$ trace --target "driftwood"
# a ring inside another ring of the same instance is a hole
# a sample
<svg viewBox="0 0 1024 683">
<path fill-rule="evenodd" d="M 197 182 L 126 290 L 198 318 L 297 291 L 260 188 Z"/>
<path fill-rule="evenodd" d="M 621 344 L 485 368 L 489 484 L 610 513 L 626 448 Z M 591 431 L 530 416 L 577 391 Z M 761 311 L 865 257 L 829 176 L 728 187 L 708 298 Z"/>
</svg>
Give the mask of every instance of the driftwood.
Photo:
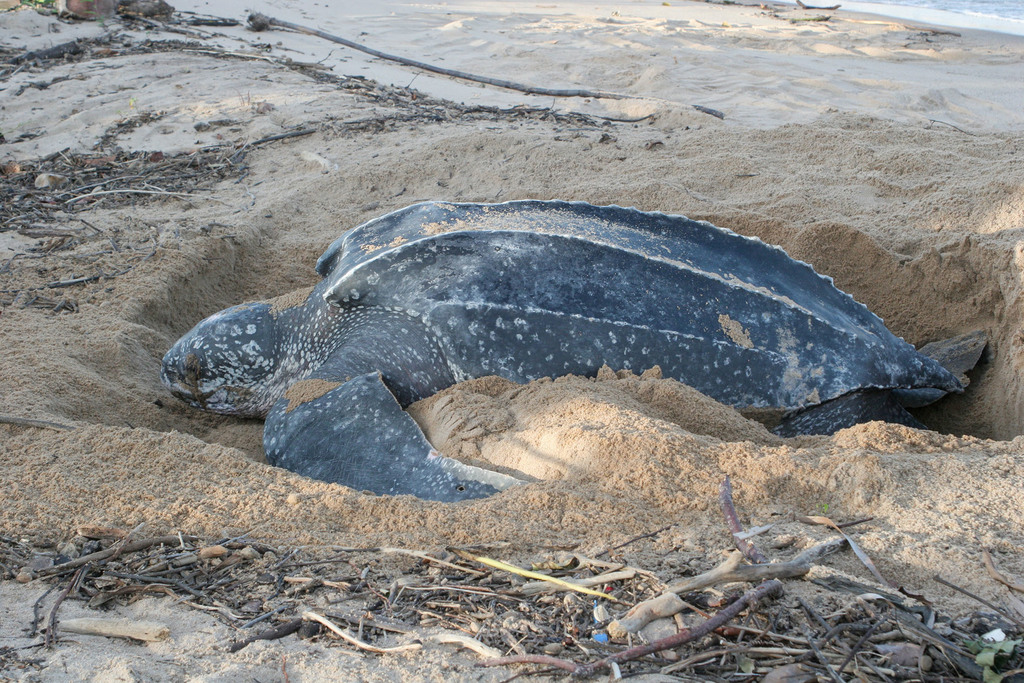
<svg viewBox="0 0 1024 683">
<path fill-rule="evenodd" d="M 828 6 L 815 6 L 807 5 L 800 0 L 796 0 L 797 5 L 802 9 L 807 10 L 823 10 L 832 11 L 837 10 L 842 6 L 839 4 Z"/>
<path fill-rule="evenodd" d="M 14 57 L 10 61 L 15 64 L 26 61 L 31 61 L 51 59 L 55 59 L 67 55 L 81 53 L 82 47 L 78 40 L 74 40 L 47 48 L 27 52 Z"/>
<path fill-rule="evenodd" d="M 166 639 L 170 633 L 170 629 L 165 625 L 159 622 L 129 619 L 99 618 L 76 618 L 60 620 L 59 629 L 64 632 L 79 634 L 129 639 L 147 642 L 152 642 Z"/>
<path fill-rule="evenodd" d="M 378 58 L 396 62 L 408 66 L 450 77 L 521 92 L 527 94 L 556 97 L 577 97 L 599 99 L 642 99 L 627 94 L 585 89 L 554 89 L 528 85 L 512 81 L 488 77 L 457 70 L 448 69 L 427 63 L 387 53 L 323 31 L 278 19 L 254 12 L 248 16 L 249 27 L 255 31 L 263 31 L 275 26 L 318 37 L 365 53 Z M 724 114 L 717 110 L 699 105 L 691 105 L 694 109 L 724 120 Z"/>
</svg>

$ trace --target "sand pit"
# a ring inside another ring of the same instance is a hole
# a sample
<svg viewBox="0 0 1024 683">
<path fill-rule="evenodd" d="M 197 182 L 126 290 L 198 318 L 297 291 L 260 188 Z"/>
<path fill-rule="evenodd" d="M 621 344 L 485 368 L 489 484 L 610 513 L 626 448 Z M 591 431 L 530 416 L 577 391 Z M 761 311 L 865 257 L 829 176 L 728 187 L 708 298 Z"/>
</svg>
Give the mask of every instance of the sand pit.
<svg viewBox="0 0 1024 683">
<path fill-rule="evenodd" d="M 466 5 L 452 17 L 398 5 L 398 15 L 361 18 L 389 50 L 382 26 L 405 25 L 419 48 L 465 54 L 464 69 L 497 73 L 512 59 L 518 79 L 625 90 L 651 99 L 555 103 L 453 84 L 455 101 L 435 98 L 433 76 L 420 93 L 342 76 L 372 63 L 350 55 L 331 72 L 164 46 L 157 52 L 140 50 L 137 25 L 84 61 L 33 66 L 5 77 L 3 135 L 3 222 L 0 228 L 0 415 L 58 423 L 69 430 L 0 423 L 0 536 L 45 554 L 65 547 L 83 525 L 111 526 L 152 536 L 182 532 L 210 541 L 242 535 L 276 548 L 388 546 L 439 552 L 446 546 L 504 542 L 493 554 L 526 566 L 567 548 L 587 556 L 672 525 L 621 550 L 623 560 L 669 581 L 714 566 L 732 544 L 717 505 L 718 484 L 729 475 L 744 524 L 775 524 L 759 542 L 780 560 L 831 535 L 797 517 L 824 514 L 837 521 L 873 518 L 849 530 L 886 578 L 928 598 L 946 619 L 970 615 L 980 605 L 932 579 L 938 574 L 1009 610 L 1021 603 L 983 567 L 983 548 L 1010 577 L 1024 577 L 1024 349 L 1022 300 L 1024 177 L 1019 94 L 1003 85 L 1024 60 L 1024 41 L 970 31 L 955 37 L 854 17 L 801 26 L 748 7 L 700 5 L 701 16 L 598 16 L 531 8 L 501 15 Z M 874 423 L 824 437 L 778 439 L 758 424 L 672 380 L 612 372 L 516 385 L 492 377 L 465 382 L 410 408 L 435 446 L 450 455 L 520 472 L 537 481 L 487 499 L 452 505 L 366 495 L 264 465 L 260 422 L 199 414 L 169 396 L 159 382 L 159 360 L 174 340 L 202 317 L 234 303 L 283 295 L 314 284 L 314 260 L 341 232 L 375 216 L 421 200 L 501 201 L 522 198 L 561 198 L 683 214 L 779 245 L 830 277 L 915 345 L 974 329 L 985 329 L 991 344 L 966 393 L 916 413 L 934 432 Z M 0 668 L 13 679 L 52 680 L 96 675 L 143 680 L 281 676 L 283 656 L 292 679 L 508 678 L 508 671 L 474 671 L 475 658 L 435 644 L 408 655 L 356 657 L 293 638 L 253 645 L 234 656 L 219 648 L 236 635 L 231 620 L 155 597 L 104 608 L 114 615 L 167 621 L 171 639 L 146 646 L 80 635 L 51 650 L 4 651 L 40 641 L 27 635 L 33 603 L 49 586 L 0 582 Z M 21 39 L 4 45 L 34 50 L 54 20 L 22 12 L 0 16 Z M 875 581 L 848 551 L 827 559 L 822 574 Z M 795 596 L 829 602 L 811 583 L 788 581 L 786 604 L 801 615 Z M 685 76 L 667 63 L 705 50 L 722 53 Z M 141 183 L 94 185 L 89 164 L 103 164 L 109 176 L 139 175 Z M 561 50 L 600 48 L 606 74 Z M 32 180 L 43 171 L 69 175 L 66 185 L 36 190 Z M 411 563 L 374 559 L 375 573 L 401 575 Z M 97 614 L 71 598 L 61 608 L 65 618 Z M 306 129 L 312 132 L 243 148 L 246 142 Z M 541 51 L 524 36 L 546 35 L 556 48 Z M 741 54 L 754 61 L 748 72 L 722 60 Z M 694 110 L 694 102 L 725 111 L 725 121 Z M 203 45 L 243 40 L 229 28 Z M 787 75 L 774 89 L 757 75 L 768 72 Z M 0 555 L 5 580 L 22 569 Z M 530 107 L 500 111 L 512 98 Z M 68 77 L 43 89 L 25 84 Z M 138 191 L 85 196 L 104 188 Z"/>
</svg>

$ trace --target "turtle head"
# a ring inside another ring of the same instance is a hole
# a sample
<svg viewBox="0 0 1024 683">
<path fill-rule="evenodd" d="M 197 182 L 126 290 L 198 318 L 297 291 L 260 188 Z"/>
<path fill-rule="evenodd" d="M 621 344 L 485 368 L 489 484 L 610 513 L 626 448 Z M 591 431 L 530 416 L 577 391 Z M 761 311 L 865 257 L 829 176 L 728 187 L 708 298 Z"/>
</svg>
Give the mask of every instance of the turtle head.
<svg viewBox="0 0 1024 683">
<path fill-rule="evenodd" d="M 251 303 L 232 307 L 212 315 L 199 323 L 179 340 L 164 356 L 160 378 L 173 395 L 196 407 L 213 412 L 248 417 L 263 417 L 280 393 L 276 380 L 278 366 L 278 324 L 269 304 Z"/>
</svg>

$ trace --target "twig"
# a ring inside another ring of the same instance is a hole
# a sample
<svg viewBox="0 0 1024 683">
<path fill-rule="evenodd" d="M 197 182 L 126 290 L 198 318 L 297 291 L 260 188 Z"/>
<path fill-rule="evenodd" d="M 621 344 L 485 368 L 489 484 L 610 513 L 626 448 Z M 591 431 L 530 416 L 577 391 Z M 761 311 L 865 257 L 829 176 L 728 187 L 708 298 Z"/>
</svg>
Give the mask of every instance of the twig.
<svg viewBox="0 0 1024 683">
<path fill-rule="evenodd" d="M 694 591 L 716 584 L 738 581 L 745 582 L 754 582 L 767 579 L 786 578 L 805 575 L 810 569 L 810 563 L 794 561 L 770 564 L 748 565 L 740 565 L 743 557 L 739 551 L 733 551 L 721 565 L 703 574 L 676 582 L 667 586 L 666 590 L 678 594 Z"/>
<path fill-rule="evenodd" d="M 484 657 L 493 658 L 501 657 L 500 651 L 488 646 L 476 639 L 463 634 L 451 632 L 442 632 L 429 637 L 429 641 L 445 644 L 455 644 L 471 650 Z"/>
<path fill-rule="evenodd" d="M 808 640 L 808 644 L 816 657 L 829 674 L 832 679 L 835 683 L 845 683 L 843 679 L 838 674 L 815 642 L 809 630 L 805 630 L 805 634 Z"/>
<path fill-rule="evenodd" d="M 18 426 L 44 428 L 48 428 L 60 430 L 73 430 L 74 427 L 53 422 L 28 418 L 22 418 L 4 415 L 0 415 L 0 423 L 9 424 Z"/>
<path fill-rule="evenodd" d="M 49 649 L 55 646 L 57 639 L 57 625 L 58 621 L 57 616 L 58 610 L 61 604 L 76 587 L 86 567 L 80 567 L 75 573 L 69 582 L 65 590 L 60 593 L 51 610 L 48 621 L 46 633 L 44 637 L 44 641 L 45 647 Z"/>
<path fill-rule="evenodd" d="M 846 657 L 837 669 L 837 674 L 841 675 L 846 666 L 849 664 L 867 641 L 881 625 L 889 620 L 889 614 L 887 613 L 878 619 L 858 640 L 852 647 Z"/>
<path fill-rule="evenodd" d="M 636 577 L 637 571 L 631 567 L 620 571 L 608 572 L 591 577 L 565 582 L 578 587 L 588 588 L 602 584 L 628 580 Z M 520 592 L 524 595 L 531 595 L 556 592 L 563 590 L 571 590 L 566 586 L 558 585 L 545 581 L 537 581 L 523 584 L 520 588 Z"/>
<path fill-rule="evenodd" d="M 316 129 L 303 129 L 274 135 L 263 138 L 247 144 L 247 146 L 254 146 L 274 141 L 308 135 L 316 132 Z"/>
<path fill-rule="evenodd" d="M 600 597 L 615 602 L 620 602 L 614 596 L 554 577 L 520 568 L 510 564 L 482 556 L 478 556 L 461 549 L 449 548 L 461 557 L 504 571 L 528 578 L 548 582 L 561 587 L 595 597 Z"/>
<path fill-rule="evenodd" d="M 304 620 L 300 618 L 296 618 L 272 628 L 247 637 L 241 640 L 231 643 L 226 649 L 229 653 L 234 653 L 239 651 L 248 645 L 259 640 L 274 640 L 282 638 L 300 629 Z"/>
<path fill-rule="evenodd" d="M 42 603 L 49 594 L 55 590 L 58 584 L 54 584 L 35 601 L 33 605 L 33 618 L 31 624 L 30 638 L 36 636 L 39 631 L 40 613 Z"/>
<path fill-rule="evenodd" d="M 573 97 L 625 99 L 631 96 L 617 93 L 579 89 L 554 89 L 530 86 L 510 81 L 492 78 L 440 67 L 426 63 L 386 53 L 326 32 L 285 21 L 254 12 L 248 19 L 250 29 L 257 31 L 265 30 L 272 26 L 277 26 L 309 35 L 313 35 L 380 58 L 438 74 L 537 95 L 560 97 Z"/>
<path fill-rule="evenodd" d="M 981 597 L 963 588 L 943 579 L 940 575 L 935 575 L 934 580 L 939 583 L 957 591 L 992 609 L 1005 618 L 1013 622 L 1019 627 L 1024 628 L 1024 621 L 1018 618 Z"/>
<path fill-rule="evenodd" d="M 996 567 L 988 549 L 983 549 L 983 558 L 986 569 L 990 577 L 996 581 L 1012 589 L 1020 592 L 1024 592 L 1024 585 L 1012 582 L 996 568 Z"/>
<path fill-rule="evenodd" d="M 228 160 L 233 164 L 238 163 L 246 154 L 251 147 L 274 141 L 295 137 L 308 135 L 316 132 L 316 129 L 301 129 L 303 130 L 292 131 L 263 138 L 250 143 L 246 143 L 233 154 Z"/>
<path fill-rule="evenodd" d="M 286 610 L 290 605 L 282 605 L 272 610 L 267 612 L 239 626 L 239 630 L 249 628 L 269 618 L 274 615 Z"/>
<path fill-rule="evenodd" d="M 65 201 L 65 204 L 71 204 L 78 201 L 89 198 L 112 194 L 139 194 L 160 195 L 182 197 L 195 197 L 198 195 L 180 192 L 147 190 L 124 188 L 123 189 L 107 190 L 82 194 Z"/>
<path fill-rule="evenodd" d="M 675 524 L 669 524 L 657 530 L 634 537 L 620 544 L 596 554 L 595 557 L 599 558 L 610 553 L 612 551 L 621 549 L 638 541 L 656 536 L 665 531 L 677 525 Z M 600 119 L 604 117 L 596 117 Z"/>
<path fill-rule="evenodd" d="M 417 650 L 421 649 L 422 645 L 418 643 L 389 648 L 380 648 L 369 644 L 353 636 L 344 630 L 340 628 L 327 618 L 312 611 L 307 611 L 302 613 L 302 619 L 309 621 L 314 621 L 324 626 L 347 642 L 355 646 L 360 649 L 380 654 L 390 654 Z"/>
<path fill-rule="evenodd" d="M 950 127 L 958 131 L 971 136 L 975 136 L 975 134 L 965 130 L 955 125 L 941 120 L 929 119 L 930 124 L 935 123 L 945 125 Z M 925 127 L 931 129 L 931 124 Z"/>
<path fill-rule="evenodd" d="M 737 535 L 743 533 L 743 527 L 739 520 L 734 505 L 730 479 L 727 475 L 720 485 L 719 494 L 719 502 L 721 510 L 732 535 L 734 543 L 739 550 L 752 562 L 759 564 L 768 564 L 768 559 L 754 544 L 745 539 L 741 538 Z"/>
<path fill-rule="evenodd" d="M 506 80 L 477 75 L 466 72 L 448 69 L 380 51 L 375 49 L 320 30 L 303 26 L 257 13 L 252 13 L 248 19 L 250 29 L 260 31 L 276 26 L 319 37 L 371 55 L 383 59 L 431 72 L 451 77 L 522 92 L 528 94 L 555 97 L 579 97 L 599 99 L 643 99 L 629 95 L 618 93 L 585 89 L 555 89 L 532 86 Z M 724 120 L 724 114 L 716 110 L 698 105 L 690 105 L 695 109 Z"/>
</svg>

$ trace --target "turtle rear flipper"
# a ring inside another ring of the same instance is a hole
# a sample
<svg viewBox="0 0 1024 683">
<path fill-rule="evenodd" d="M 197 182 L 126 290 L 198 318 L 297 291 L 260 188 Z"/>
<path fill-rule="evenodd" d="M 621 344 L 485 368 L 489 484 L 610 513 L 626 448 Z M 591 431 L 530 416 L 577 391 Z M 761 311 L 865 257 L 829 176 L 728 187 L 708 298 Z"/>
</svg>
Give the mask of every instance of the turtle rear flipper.
<svg viewBox="0 0 1024 683">
<path fill-rule="evenodd" d="M 988 344 L 988 336 L 984 330 L 977 330 L 942 340 L 928 343 L 920 348 L 918 352 L 935 360 L 959 380 L 962 388 L 966 388 L 971 381 L 966 374 L 978 364 Z M 913 389 L 898 389 L 893 392 L 903 407 L 915 408 L 929 405 L 946 396 L 949 392 L 936 388 L 917 388 Z"/>
<path fill-rule="evenodd" d="M 960 379 L 962 384 L 967 385 L 966 373 L 974 368 L 978 363 L 988 343 L 988 338 L 985 330 L 976 330 L 947 339 L 927 344 L 918 349 L 919 353 L 931 357 Z"/>
<path fill-rule="evenodd" d="M 901 424 L 918 429 L 928 429 L 903 407 L 890 390 L 867 389 L 853 392 L 808 408 L 787 415 L 773 431 L 777 435 L 787 437 L 802 435 L 821 434 L 828 435 L 857 424 L 873 421 L 883 421 Z"/>
<path fill-rule="evenodd" d="M 520 481 L 511 477 L 463 464 L 440 455 L 430 444 L 412 418 L 404 412 L 395 397 L 383 382 L 378 372 L 372 372 L 341 382 L 330 377 L 316 376 L 298 382 L 273 406 L 266 420 L 264 442 L 268 462 L 305 476 L 379 494 L 396 495 L 407 494 L 426 499 L 449 502 L 488 496 Z"/>
</svg>

